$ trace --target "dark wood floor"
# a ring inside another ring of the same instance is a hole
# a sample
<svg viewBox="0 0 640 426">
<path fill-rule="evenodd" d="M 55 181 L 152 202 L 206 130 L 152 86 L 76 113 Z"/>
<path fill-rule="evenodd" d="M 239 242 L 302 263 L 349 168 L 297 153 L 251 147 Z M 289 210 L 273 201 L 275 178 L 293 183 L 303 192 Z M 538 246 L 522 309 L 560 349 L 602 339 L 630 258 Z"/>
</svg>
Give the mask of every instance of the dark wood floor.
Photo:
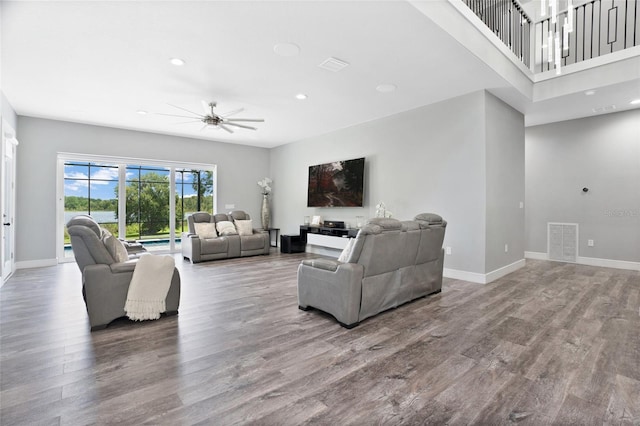
<svg viewBox="0 0 640 426">
<path fill-rule="evenodd" d="M 481 285 L 446 279 L 443 292 L 371 318 L 352 330 L 343 329 L 332 318 L 315 311 L 302 312 L 296 306 L 296 267 L 305 254 L 282 255 L 274 251 L 271 255 L 191 265 L 176 257 L 182 276 L 182 299 L 179 315 L 141 324 L 120 320 L 106 330 L 90 333 L 81 293 L 81 276 L 75 264 L 19 271 L 0 290 L 1 363 L 0 424 L 28 424 L 197 424 L 324 425 L 417 424 L 640 425 L 640 273 L 543 261 L 527 261 L 526 267 L 490 285 Z"/>
</svg>

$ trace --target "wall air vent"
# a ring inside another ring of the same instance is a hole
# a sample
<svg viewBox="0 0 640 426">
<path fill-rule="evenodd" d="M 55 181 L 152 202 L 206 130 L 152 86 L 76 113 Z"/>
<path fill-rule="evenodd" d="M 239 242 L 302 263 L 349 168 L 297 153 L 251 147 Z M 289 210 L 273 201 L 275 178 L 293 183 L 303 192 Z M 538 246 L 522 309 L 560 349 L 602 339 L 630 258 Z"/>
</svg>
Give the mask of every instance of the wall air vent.
<svg viewBox="0 0 640 426">
<path fill-rule="evenodd" d="M 548 259 L 551 260 L 567 262 L 577 262 L 578 250 L 578 224 L 572 223 L 548 223 Z"/>
<path fill-rule="evenodd" d="M 336 58 L 330 57 L 324 61 L 320 64 L 317 66 L 319 67 L 329 71 L 336 72 L 338 72 L 350 64 Z"/>
</svg>

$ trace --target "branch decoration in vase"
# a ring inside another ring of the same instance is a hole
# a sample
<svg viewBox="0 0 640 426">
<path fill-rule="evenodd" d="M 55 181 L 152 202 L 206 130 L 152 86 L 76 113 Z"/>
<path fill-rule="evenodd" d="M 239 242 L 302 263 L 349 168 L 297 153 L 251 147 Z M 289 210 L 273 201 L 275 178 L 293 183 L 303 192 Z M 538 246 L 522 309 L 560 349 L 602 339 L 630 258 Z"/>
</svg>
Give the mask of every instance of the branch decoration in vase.
<svg viewBox="0 0 640 426">
<path fill-rule="evenodd" d="M 261 211 L 261 223 L 263 229 L 269 229 L 270 225 L 269 196 L 272 190 L 271 186 L 272 179 L 266 177 L 256 183 L 261 187 L 261 193 L 263 196 Z"/>
</svg>

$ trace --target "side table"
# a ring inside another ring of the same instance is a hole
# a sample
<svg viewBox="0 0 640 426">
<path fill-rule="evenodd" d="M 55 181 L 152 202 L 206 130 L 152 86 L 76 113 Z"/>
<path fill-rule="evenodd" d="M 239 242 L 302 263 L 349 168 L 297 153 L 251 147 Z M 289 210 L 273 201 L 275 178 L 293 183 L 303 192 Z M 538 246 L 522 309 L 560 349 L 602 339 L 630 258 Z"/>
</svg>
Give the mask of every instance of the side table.
<svg viewBox="0 0 640 426">
<path fill-rule="evenodd" d="M 280 229 L 281 228 L 269 228 L 265 230 L 269 233 L 269 239 L 270 247 L 278 247 L 278 240 Z M 275 234 L 275 240 L 271 239 L 273 234 Z"/>
</svg>

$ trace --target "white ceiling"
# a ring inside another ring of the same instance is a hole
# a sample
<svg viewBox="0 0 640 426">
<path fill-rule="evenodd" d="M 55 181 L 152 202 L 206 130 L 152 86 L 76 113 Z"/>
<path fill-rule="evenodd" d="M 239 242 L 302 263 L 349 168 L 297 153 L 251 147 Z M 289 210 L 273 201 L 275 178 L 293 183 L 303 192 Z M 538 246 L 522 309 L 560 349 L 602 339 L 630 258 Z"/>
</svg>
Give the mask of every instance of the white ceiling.
<svg viewBox="0 0 640 426">
<path fill-rule="evenodd" d="M 272 147 L 310 137 L 482 89 L 510 90 L 508 83 L 410 4 L 403 1 L 228 1 L 81 1 L 2 1 L 2 90 L 18 114 L 266 147 Z M 236 117 L 265 118 L 256 131 L 240 129 L 231 135 L 221 130 L 201 129 L 201 123 L 183 124 L 186 120 L 152 113 L 183 114 L 169 103 L 200 113 L 202 100 L 218 102 L 218 113 L 244 107 Z M 539 107 L 525 100 L 513 105 L 524 113 L 535 115 L 536 124 L 554 120 L 554 114 L 585 103 L 582 94 L 556 101 L 548 100 Z M 301 52 L 292 58 L 275 55 L 273 45 L 284 42 L 296 43 Z M 351 64 L 336 74 L 317 66 L 331 56 Z M 394 93 L 379 93 L 374 89 L 383 82 L 398 86 Z M 180 68 L 170 64 L 168 59 L 178 57 L 187 63 Z M 308 100 L 295 100 L 296 93 L 308 94 Z M 145 116 L 137 113 L 138 109 L 151 112 Z"/>
</svg>

